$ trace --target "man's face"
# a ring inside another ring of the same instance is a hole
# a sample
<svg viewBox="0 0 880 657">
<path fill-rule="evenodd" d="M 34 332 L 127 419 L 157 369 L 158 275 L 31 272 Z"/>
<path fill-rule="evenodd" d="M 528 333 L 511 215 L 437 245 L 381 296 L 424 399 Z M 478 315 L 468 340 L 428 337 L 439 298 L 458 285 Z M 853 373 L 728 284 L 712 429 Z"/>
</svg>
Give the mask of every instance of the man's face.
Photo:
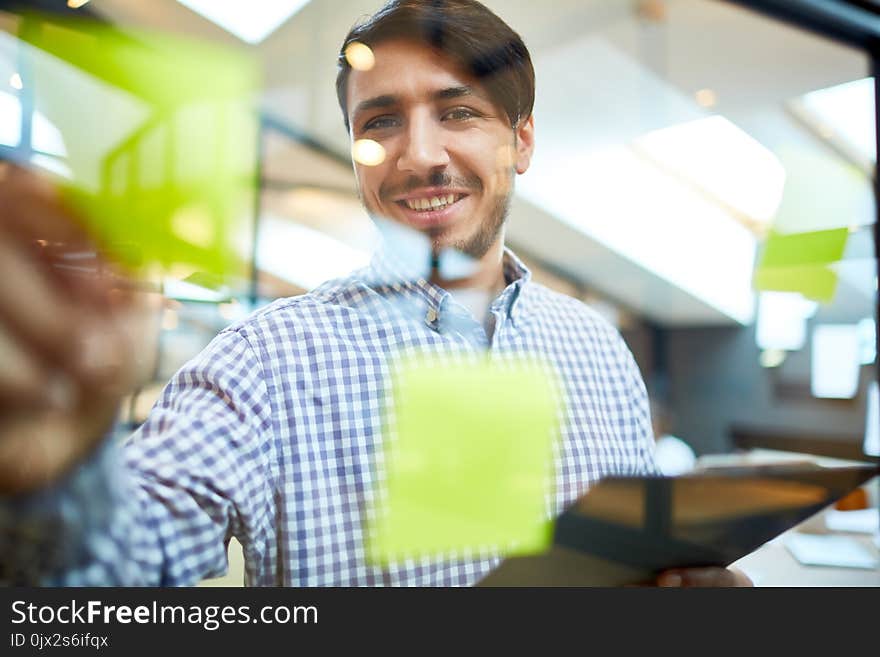
<svg viewBox="0 0 880 657">
<path fill-rule="evenodd" d="M 429 48 L 413 42 L 396 40 L 382 43 L 374 49 L 375 65 L 370 71 L 351 71 L 347 93 L 351 140 L 369 139 L 378 142 L 385 150 L 385 160 L 373 167 L 354 162 L 360 197 L 371 216 L 388 218 L 429 235 L 436 251 L 449 246 L 480 259 L 499 238 L 510 201 L 514 175 L 527 170 L 533 146 L 533 125 L 531 116 L 513 129 L 505 112 L 494 104 L 480 84 L 457 69 L 449 59 Z"/>
</svg>

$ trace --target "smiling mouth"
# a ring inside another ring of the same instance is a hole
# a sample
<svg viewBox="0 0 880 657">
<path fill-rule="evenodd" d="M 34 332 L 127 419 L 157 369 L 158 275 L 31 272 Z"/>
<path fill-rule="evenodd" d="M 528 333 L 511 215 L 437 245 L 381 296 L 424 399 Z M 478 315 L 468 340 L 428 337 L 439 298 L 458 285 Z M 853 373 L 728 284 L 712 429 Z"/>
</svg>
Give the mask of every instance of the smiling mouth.
<svg viewBox="0 0 880 657">
<path fill-rule="evenodd" d="M 446 209 L 468 195 L 463 194 L 452 194 L 439 195 L 396 201 L 400 206 L 416 212 L 431 212 Z"/>
</svg>

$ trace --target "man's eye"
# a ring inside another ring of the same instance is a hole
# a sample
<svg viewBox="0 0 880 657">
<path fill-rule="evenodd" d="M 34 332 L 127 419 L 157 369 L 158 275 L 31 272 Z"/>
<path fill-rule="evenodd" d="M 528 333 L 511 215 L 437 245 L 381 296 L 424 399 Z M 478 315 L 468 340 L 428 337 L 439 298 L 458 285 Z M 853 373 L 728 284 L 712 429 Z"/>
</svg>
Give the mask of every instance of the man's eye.
<svg viewBox="0 0 880 657">
<path fill-rule="evenodd" d="M 450 110 L 443 115 L 443 119 L 446 120 L 461 121 L 477 117 L 477 113 L 467 108 L 456 108 L 451 110 Z"/>
<path fill-rule="evenodd" d="M 397 125 L 397 119 L 392 116 L 381 116 L 372 119 L 366 122 L 363 127 L 364 130 L 373 130 L 389 128 Z"/>
</svg>

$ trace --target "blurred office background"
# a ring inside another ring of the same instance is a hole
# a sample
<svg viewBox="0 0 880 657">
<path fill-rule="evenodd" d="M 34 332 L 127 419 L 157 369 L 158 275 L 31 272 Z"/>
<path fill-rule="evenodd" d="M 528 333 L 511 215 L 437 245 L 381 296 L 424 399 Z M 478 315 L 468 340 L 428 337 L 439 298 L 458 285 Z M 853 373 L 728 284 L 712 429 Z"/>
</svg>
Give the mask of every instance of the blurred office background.
<svg viewBox="0 0 880 657">
<path fill-rule="evenodd" d="M 757 446 L 848 457 L 863 456 L 867 429 L 877 429 L 875 350 L 877 281 L 872 238 L 874 211 L 871 178 L 875 164 L 872 83 L 865 54 L 719 0 L 487 0 L 487 4 L 520 32 L 531 50 L 537 72 L 536 153 L 531 170 L 519 179 L 507 239 L 544 284 L 584 300 L 620 329 L 637 358 L 665 431 L 685 440 L 699 456 Z M 382 4 L 377 0 L 283 0 L 218 3 L 189 0 L 46 0 L 27 4 L 74 15 L 83 14 L 117 25 L 152 29 L 199 38 L 254 53 L 264 70 L 259 201 L 254 218 L 253 281 L 242 290 L 217 290 L 192 281 L 167 280 L 155 380 L 128 402 L 119 432 L 126 433 L 142 421 L 164 382 L 226 324 L 277 297 L 299 294 L 369 262 L 372 227 L 357 199 L 348 142 L 333 87 L 338 46 L 353 22 Z M 15 35 L 20 21 L 12 2 L 0 16 L 0 150 L 64 176 L 65 139 L 28 96 L 28 71 Z M 845 247 L 838 263 L 817 263 L 837 279 L 832 298 L 817 301 L 800 292 L 761 292 L 753 289 L 753 275 L 771 229 L 786 234 L 846 228 Z M 210 7 L 234 13 L 210 17 Z"/>
</svg>

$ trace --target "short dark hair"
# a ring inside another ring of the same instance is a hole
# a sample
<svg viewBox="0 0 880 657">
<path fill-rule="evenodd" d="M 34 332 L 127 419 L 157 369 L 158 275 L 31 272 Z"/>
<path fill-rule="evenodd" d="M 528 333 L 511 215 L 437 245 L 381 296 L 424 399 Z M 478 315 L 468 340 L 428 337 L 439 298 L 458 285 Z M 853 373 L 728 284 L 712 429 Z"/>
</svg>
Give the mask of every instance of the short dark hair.
<svg viewBox="0 0 880 657">
<path fill-rule="evenodd" d="M 385 40 L 402 39 L 423 43 L 447 56 L 465 72 L 478 80 L 486 89 L 490 97 L 507 115 L 513 128 L 532 114 L 535 91 L 535 74 L 529 53 L 521 37 L 493 12 L 476 0 L 390 0 L 376 13 L 353 27 L 344 40 L 339 54 L 336 90 L 346 127 L 349 127 L 347 108 L 347 86 L 351 68 L 344 54 L 350 43 L 359 42 L 373 48 Z"/>
</svg>

